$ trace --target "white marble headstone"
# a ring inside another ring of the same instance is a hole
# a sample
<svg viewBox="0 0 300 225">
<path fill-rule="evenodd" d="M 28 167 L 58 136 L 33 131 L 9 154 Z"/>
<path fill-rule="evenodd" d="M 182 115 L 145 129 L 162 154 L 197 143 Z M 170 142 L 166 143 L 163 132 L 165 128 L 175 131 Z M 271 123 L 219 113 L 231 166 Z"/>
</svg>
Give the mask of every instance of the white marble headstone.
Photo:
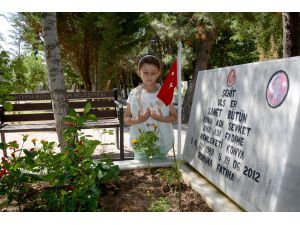
<svg viewBox="0 0 300 225">
<path fill-rule="evenodd" d="M 204 71 L 200 71 L 198 75 L 193 102 L 183 154 L 183 158 L 204 176 L 239 205 L 247 211 L 300 211 L 300 109 L 299 105 L 300 95 L 300 57 L 253 63 Z"/>
</svg>

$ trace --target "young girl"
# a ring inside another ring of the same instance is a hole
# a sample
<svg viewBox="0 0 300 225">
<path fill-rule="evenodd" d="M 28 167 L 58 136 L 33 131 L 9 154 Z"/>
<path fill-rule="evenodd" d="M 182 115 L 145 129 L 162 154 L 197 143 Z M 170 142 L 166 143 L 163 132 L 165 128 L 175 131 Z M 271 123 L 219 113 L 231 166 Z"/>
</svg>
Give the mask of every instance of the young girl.
<svg viewBox="0 0 300 225">
<path fill-rule="evenodd" d="M 156 81 L 161 73 L 161 67 L 160 60 L 153 55 L 147 54 L 140 58 L 137 65 L 138 69 L 137 72 L 143 83 L 131 91 L 127 101 L 127 108 L 125 112 L 125 124 L 131 125 L 130 134 L 130 145 L 133 139 L 137 139 L 140 133 L 138 130 L 147 131 L 154 127 L 158 127 L 157 131 L 159 139 L 157 143 L 160 150 L 160 154 L 162 157 L 167 156 L 168 151 L 173 147 L 174 141 L 174 136 L 172 122 L 177 121 L 177 113 L 172 103 L 167 107 L 157 96 L 161 86 Z M 148 125 L 153 125 L 152 128 Z"/>
</svg>

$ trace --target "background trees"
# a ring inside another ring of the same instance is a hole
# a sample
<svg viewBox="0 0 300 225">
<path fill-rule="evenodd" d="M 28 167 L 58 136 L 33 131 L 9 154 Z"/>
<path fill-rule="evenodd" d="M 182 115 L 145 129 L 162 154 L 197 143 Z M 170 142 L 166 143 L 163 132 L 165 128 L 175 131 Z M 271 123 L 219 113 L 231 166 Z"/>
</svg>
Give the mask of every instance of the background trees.
<svg viewBox="0 0 300 225">
<path fill-rule="evenodd" d="M 46 65 L 43 60 L 40 56 L 30 55 L 21 55 L 14 58 L 11 62 L 11 77 L 14 82 L 14 92 L 19 93 L 27 92 L 29 91 L 33 93 L 39 90 L 48 90 L 47 75 L 47 70 Z"/>
<path fill-rule="evenodd" d="M 199 48 L 201 50 L 196 50 L 198 53 L 195 63 L 195 70 L 188 90 L 184 100 L 183 121 L 188 122 L 193 97 L 195 81 L 196 81 L 197 71 L 213 68 L 248 63 L 260 60 L 271 59 L 282 57 L 282 32 L 281 27 L 280 14 L 276 13 L 196 13 L 194 16 L 194 23 L 197 30 L 198 41 L 195 49 Z"/>
<path fill-rule="evenodd" d="M 283 56 L 291 56 L 298 55 L 299 42 L 297 37 L 299 32 L 299 13 L 83 13 L 76 12 L 72 13 L 57 13 L 57 30 L 64 71 L 64 79 L 68 89 L 103 90 L 118 87 L 123 93 L 126 98 L 128 90 L 140 82 L 136 72 L 136 64 L 138 56 L 150 52 L 155 54 L 163 60 L 162 81 L 171 64 L 177 55 L 177 41 L 181 41 L 183 45 L 182 58 L 183 80 L 187 80 L 190 84 L 185 96 L 183 117 L 184 121 L 188 121 L 190 108 L 192 103 L 194 87 L 198 71 L 208 69 L 252 62 L 262 60 L 279 58 Z M 21 91 L 21 87 L 26 85 L 26 91 L 34 91 L 38 88 L 46 88 L 43 60 L 45 56 L 43 48 L 44 40 L 42 36 L 42 18 L 40 13 L 17 13 L 10 17 L 11 22 L 15 28 L 14 32 L 15 44 L 24 50 L 11 53 L 12 59 L 10 63 L 16 90 Z M 30 80 L 30 76 L 41 84 L 31 87 L 23 80 Z"/>
<path fill-rule="evenodd" d="M 0 46 L 0 91 L 0 106 L 2 106 L 3 106 L 5 110 L 11 110 L 12 107 L 13 106 L 6 101 L 10 100 L 9 94 L 13 92 L 13 84 L 11 81 L 11 69 L 9 65 L 9 60 L 10 62 L 9 56 L 7 52 L 3 50 L 2 51 Z M 0 108 L 1 111 L 1 107 Z"/>
</svg>

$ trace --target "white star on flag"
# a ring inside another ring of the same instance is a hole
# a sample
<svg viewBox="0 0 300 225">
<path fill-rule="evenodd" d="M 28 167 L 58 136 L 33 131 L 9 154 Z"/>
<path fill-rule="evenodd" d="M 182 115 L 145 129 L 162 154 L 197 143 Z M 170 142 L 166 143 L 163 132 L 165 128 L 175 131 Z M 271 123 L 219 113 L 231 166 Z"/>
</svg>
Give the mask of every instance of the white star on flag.
<svg viewBox="0 0 300 225">
<path fill-rule="evenodd" d="M 172 101 L 174 92 L 174 89 L 177 85 L 177 60 L 175 60 L 172 64 L 170 70 L 167 75 L 161 88 L 158 94 L 156 96 L 163 101 L 167 107 Z"/>
</svg>

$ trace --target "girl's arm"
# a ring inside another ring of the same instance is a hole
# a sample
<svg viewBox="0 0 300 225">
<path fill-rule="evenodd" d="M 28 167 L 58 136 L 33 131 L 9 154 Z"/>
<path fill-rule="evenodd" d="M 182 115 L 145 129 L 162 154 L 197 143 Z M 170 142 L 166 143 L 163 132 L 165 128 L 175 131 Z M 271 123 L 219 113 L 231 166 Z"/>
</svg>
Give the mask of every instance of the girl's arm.
<svg viewBox="0 0 300 225">
<path fill-rule="evenodd" d="M 141 114 L 139 110 L 138 117 L 137 119 L 132 118 L 132 114 L 130 105 L 131 104 L 127 103 L 127 107 L 125 111 L 124 117 L 124 121 L 126 125 L 131 125 L 138 124 L 144 122 L 149 118 L 150 114 L 150 110 L 148 108 L 147 111 L 142 114 Z"/>
<path fill-rule="evenodd" d="M 154 119 L 158 121 L 163 122 L 169 123 L 174 122 L 177 120 L 177 112 L 172 102 L 169 106 L 169 116 L 166 116 L 164 117 L 161 110 L 159 108 L 159 112 L 157 115 L 154 110 L 150 112 L 150 116 Z"/>
</svg>

